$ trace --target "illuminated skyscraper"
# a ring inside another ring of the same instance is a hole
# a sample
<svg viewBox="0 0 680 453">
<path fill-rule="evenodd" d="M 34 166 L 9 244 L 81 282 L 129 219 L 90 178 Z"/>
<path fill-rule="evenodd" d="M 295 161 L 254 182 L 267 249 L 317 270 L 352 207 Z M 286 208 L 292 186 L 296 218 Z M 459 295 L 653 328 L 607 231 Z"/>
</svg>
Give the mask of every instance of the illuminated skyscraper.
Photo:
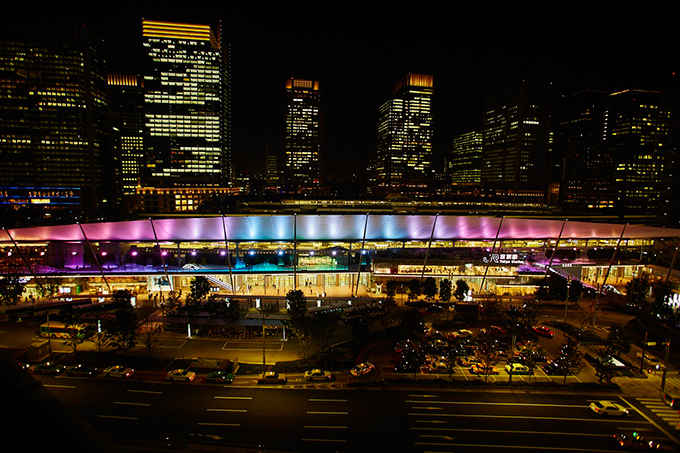
<svg viewBox="0 0 680 453">
<path fill-rule="evenodd" d="M 322 138 L 322 115 L 321 94 L 318 81 L 291 78 L 286 81 L 286 120 L 285 157 L 284 161 L 286 176 L 289 180 L 304 184 L 320 184 L 320 165 Z"/>
<path fill-rule="evenodd" d="M 5 204 L 77 208 L 93 211 L 109 199 L 108 185 L 103 183 L 111 166 L 109 161 L 108 116 L 105 55 L 105 43 L 81 26 L 43 23 L 27 26 L 17 25 L 17 30 L 3 31 L 12 34 L 11 39 L 0 41 L 0 164 L 0 203 Z"/>
<path fill-rule="evenodd" d="M 482 147 L 483 134 L 480 130 L 462 134 L 453 140 L 453 149 L 448 167 L 448 172 L 450 175 L 450 180 L 453 185 L 459 185 L 474 186 L 480 184 Z"/>
<path fill-rule="evenodd" d="M 550 97 L 550 86 L 546 84 L 523 82 L 486 97 L 484 109 L 484 130 L 481 179 L 483 184 L 490 188 L 517 191 L 531 190 L 541 191 L 546 189 L 545 172 L 549 141 Z"/>
<path fill-rule="evenodd" d="M 116 170 L 117 176 L 117 182 L 120 187 L 121 195 L 126 196 L 136 195 L 136 187 L 140 184 L 140 180 L 144 166 L 144 145 L 143 134 L 144 122 L 142 82 L 140 76 L 109 74 L 108 81 L 111 107 L 118 113 L 118 119 L 120 139 L 120 151 Z"/>
<path fill-rule="evenodd" d="M 145 185 L 161 187 L 182 186 L 226 186 L 231 180 L 229 106 L 228 48 L 221 42 L 221 36 L 213 31 L 211 26 L 143 20 L 143 43 L 146 59 L 144 78 L 145 168 Z"/>
<path fill-rule="evenodd" d="M 612 159 L 614 186 L 619 194 L 615 209 L 621 214 L 632 214 L 655 215 L 659 204 L 660 185 L 664 174 L 664 167 L 670 122 L 670 110 L 664 106 L 661 92 L 644 90 L 623 90 L 609 95 L 604 104 L 603 139 L 603 147 Z M 607 176 L 612 175 L 610 171 Z"/>
<path fill-rule="evenodd" d="M 432 123 L 431 102 L 433 94 L 433 76 L 408 73 L 395 85 L 392 98 L 382 105 L 379 112 L 377 160 L 375 170 L 378 185 L 386 187 L 406 186 L 423 183 L 430 177 L 432 150 L 433 127 Z"/>
</svg>

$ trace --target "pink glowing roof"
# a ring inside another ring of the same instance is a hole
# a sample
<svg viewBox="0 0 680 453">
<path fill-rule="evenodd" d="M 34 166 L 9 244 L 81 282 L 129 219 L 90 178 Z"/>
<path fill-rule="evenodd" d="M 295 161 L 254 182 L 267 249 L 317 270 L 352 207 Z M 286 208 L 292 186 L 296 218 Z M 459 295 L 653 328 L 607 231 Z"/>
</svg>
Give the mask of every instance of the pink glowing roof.
<svg viewBox="0 0 680 453">
<path fill-rule="evenodd" d="M 11 242 L 12 237 L 16 242 L 83 241 L 83 233 L 93 242 L 120 241 L 124 242 L 155 241 L 154 228 L 159 242 L 224 241 L 225 233 L 230 241 L 292 241 L 296 236 L 298 241 L 362 241 L 366 225 L 366 240 L 429 240 L 434 226 L 434 240 L 493 240 L 499 232 L 498 239 L 549 239 L 559 237 L 563 226 L 562 239 L 619 239 L 625 225 L 566 221 L 507 218 L 502 219 L 502 228 L 498 232 L 501 218 L 491 217 L 414 215 L 273 215 L 249 215 L 242 216 L 153 219 L 153 229 L 151 220 L 82 224 L 82 232 L 79 224 L 1 230 L 0 242 Z M 633 225 L 627 225 L 623 239 L 642 238 L 680 238 L 680 229 L 670 229 Z"/>
</svg>

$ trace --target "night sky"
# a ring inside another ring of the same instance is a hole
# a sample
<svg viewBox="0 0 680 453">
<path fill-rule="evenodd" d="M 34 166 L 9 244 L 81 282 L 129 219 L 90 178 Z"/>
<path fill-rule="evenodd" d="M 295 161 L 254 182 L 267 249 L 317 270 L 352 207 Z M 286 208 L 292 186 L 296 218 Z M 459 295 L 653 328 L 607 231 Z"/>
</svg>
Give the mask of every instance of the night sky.
<svg viewBox="0 0 680 453">
<path fill-rule="evenodd" d="M 36 8 L 35 2 L 25 2 L 26 11 L 9 11 L 4 20 L 53 19 L 83 24 L 107 42 L 110 73 L 140 73 L 141 18 L 185 22 L 214 24 L 221 20 L 225 42 L 231 44 L 233 148 L 233 158 L 238 170 L 264 171 L 264 149 L 279 150 L 283 132 L 283 97 L 285 80 L 289 77 L 319 79 L 324 97 L 324 169 L 338 178 L 362 173 L 369 157 L 374 155 L 378 107 L 391 96 L 393 84 L 408 72 L 434 74 L 435 162 L 438 168 L 457 134 L 480 127 L 484 96 L 522 80 L 552 83 L 555 96 L 590 88 L 602 90 L 641 89 L 664 89 L 677 84 L 672 73 L 677 69 L 679 36 L 674 13 L 655 2 L 637 3 L 634 8 L 615 1 L 609 7 L 576 2 L 474 2 L 472 7 L 460 2 L 269 2 L 255 1 L 173 2 L 79 2 Z"/>
</svg>

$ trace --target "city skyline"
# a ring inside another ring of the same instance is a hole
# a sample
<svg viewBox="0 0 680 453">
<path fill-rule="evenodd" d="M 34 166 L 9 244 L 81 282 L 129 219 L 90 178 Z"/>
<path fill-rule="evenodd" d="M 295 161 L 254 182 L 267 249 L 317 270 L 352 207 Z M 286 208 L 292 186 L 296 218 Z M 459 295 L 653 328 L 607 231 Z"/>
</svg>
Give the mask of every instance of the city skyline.
<svg viewBox="0 0 680 453">
<path fill-rule="evenodd" d="M 141 18 L 213 24 L 220 18 L 225 42 L 231 48 L 232 90 L 233 158 L 236 169 L 264 172 L 265 147 L 281 151 L 282 98 L 279 81 L 292 76 L 317 80 L 324 86 L 324 166 L 335 177 L 363 172 L 369 158 L 376 155 L 377 108 L 389 97 L 391 85 L 407 72 L 433 74 L 437 92 L 433 99 L 435 167 L 441 167 L 441 159 L 451 151 L 454 138 L 459 134 L 480 127 L 484 96 L 523 80 L 551 83 L 556 96 L 587 88 L 607 90 L 636 89 L 664 89 L 670 86 L 674 64 L 670 58 L 673 40 L 664 11 L 645 11 L 635 14 L 611 13 L 603 7 L 586 15 L 577 10 L 569 12 L 553 7 L 532 8 L 489 5 L 459 7 L 449 6 L 434 7 L 421 16 L 396 12 L 398 8 L 332 7 L 322 10 L 289 12 L 285 6 L 268 7 L 229 5 L 211 9 L 199 7 L 174 13 L 170 4 L 161 9 L 152 3 L 126 8 L 125 2 L 97 9 L 77 2 L 66 7 L 41 9 L 37 14 L 11 10 L 6 20 L 49 19 L 83 23 L 107 44 L 109 73 L 142 73 L 140 62 L 130 50 L 141 51 Z"/>
</svg>

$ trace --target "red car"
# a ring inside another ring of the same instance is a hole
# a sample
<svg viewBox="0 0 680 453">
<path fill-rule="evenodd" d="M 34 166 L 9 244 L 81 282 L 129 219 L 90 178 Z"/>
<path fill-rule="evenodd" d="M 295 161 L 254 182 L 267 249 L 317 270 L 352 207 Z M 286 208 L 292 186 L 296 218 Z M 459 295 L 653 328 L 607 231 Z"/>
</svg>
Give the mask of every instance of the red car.
<svg viewBox="0 0 680 453">
<path fill-rule="evenodd" d="M 537 326 L 539 327 L 534 327 L 533 330 L 536 334 L 544 337 L 551 338 L 555 335 L 553 331 L 544 326 Z"/>
</svg>

